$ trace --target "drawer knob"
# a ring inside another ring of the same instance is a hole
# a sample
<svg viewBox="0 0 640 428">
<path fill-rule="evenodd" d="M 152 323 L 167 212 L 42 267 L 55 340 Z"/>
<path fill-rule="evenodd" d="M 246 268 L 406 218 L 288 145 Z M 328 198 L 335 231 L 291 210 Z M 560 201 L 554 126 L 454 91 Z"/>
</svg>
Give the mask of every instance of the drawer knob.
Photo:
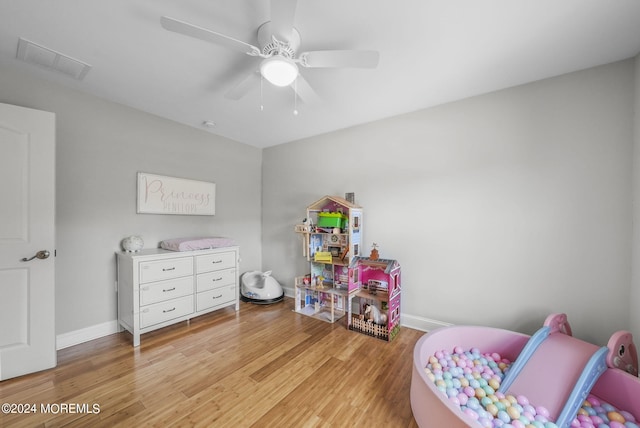
<svg viewBox="0 0 640 428">
<path fill-rule="evenodd" d="M 222 263 L 222 260 L 216 260 L 212 261 L 213 264 L 220 263 Z"/>
<path fill-rule="evenodd" d="M 173 309 L 163 310 L 163 313 L 167 313 L 175 310 L 177 308 L 175 307 L 171 308 Z"/>
<path fill-rule="evenodd" d="M 170 271 L 175 270 L 175 267 L 171 267 L 173 268 L 164 268 L 161 270 L 166 271 Z"/>
<path fill-rule="evenodd" d="M 163 289 L 163 292 L 168 292 L 176 290 L 176 287 L 173 287 L 169 289 Z"/>
<path fill-rule="evenodd" d="M 212 281 L 214 282 L 219 281 L 223 279 L 222 277 L 217 277 L 219 278 L 213 278 Z"/>
<path fill-rule="evenodd" d="M 215 296 L 213 296 L 213 298 L 214 300 L 222 297 L 222 293 L 221 295 Z"/>
</svg>

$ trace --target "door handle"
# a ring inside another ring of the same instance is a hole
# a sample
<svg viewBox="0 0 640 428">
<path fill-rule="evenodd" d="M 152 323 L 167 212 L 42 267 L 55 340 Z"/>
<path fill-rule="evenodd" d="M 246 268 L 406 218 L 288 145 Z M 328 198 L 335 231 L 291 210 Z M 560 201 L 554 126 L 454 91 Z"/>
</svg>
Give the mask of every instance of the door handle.
<svg viewBox="0 0 640 428">
<path fill-rule="evenodd" d="M 39 259 L 45 259 L 49 257 L 50 256 L 50 252 L 46 250 L 40 250 L 42 251 L 38 251 L 35 255 L 30 258 L 22 258 L 21 261 L 24 262 L 30 261 L 36 258 Z"/>
</svg>

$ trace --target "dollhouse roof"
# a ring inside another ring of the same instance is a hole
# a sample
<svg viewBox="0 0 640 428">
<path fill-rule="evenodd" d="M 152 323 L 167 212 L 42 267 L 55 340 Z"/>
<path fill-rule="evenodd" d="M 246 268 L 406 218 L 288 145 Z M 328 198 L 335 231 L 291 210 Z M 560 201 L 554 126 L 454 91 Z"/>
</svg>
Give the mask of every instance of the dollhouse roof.
<svg viewBox="0 0 640 428">
<path fill-rule="evenodd" d="M 341 197 L 335 196 L 329 196 L 327 195 L 308 206 L 307 209 L 312 210 L 319 210 L 323 209 L 326 204 L 330 201 L 343 206 L 349 209 L 354 208 L 361 208 L 361 206 L 352 203 Z"/>
<path fill-rule="evenodd" d="M 384 274 L 390 274 L 392 270 L 393 270 L 400 266 L 397 260 L 391 259 L 379 259 L 373 260 L 368 257 L 355 256 L 352 260 L 349 267 L 354 268 L 358 263 L 370 266 L 376 266 L 384 269 Z"/>
</svg>

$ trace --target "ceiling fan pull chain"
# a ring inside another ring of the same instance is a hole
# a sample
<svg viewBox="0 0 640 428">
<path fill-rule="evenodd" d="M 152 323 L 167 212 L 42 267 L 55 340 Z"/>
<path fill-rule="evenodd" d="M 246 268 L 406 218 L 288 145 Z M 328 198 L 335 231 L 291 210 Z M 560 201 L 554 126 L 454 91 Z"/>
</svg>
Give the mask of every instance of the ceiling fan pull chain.
<svg viewBox="0 0 640 428">
<path fill-rule="evenodd" d="M 297 83 L 298 79 L 296 78 L 294 81 L 294 107 L 293 114 L 294 116 L 298 115 L 297 104 Z"/>
<path fill-rule="evenodd" d="M 264 110 L 263 101 L 263 81 L 264 79 L 262 75 L 260 75 L 260 111 L 262 111 Z"/>
</svg>

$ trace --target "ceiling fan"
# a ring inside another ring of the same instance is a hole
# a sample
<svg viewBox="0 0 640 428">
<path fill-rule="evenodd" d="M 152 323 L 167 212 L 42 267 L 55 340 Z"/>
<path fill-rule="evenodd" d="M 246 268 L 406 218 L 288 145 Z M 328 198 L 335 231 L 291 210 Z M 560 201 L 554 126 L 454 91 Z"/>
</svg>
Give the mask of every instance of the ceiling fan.
<svg viewBox="0 0 640 428">
<path fill-rule="evenodd" d="M 165 16 L 161 17 L 161 26 L 167 30 L 217 44 L 262 59 L 258 67 L 225 94 L 226 98 L 237 100 L 243 97 L 262 77 L 272 84 L 281 87 L 291 86 L 302 101 L 311 102 L 315 100 L 317 95 L 300 73 L 298 66 L 305 68 L 376 68 L 379 60 L 379 52 L 370 50 L 325 50 L 297 53 L 300 43 L 300 35 L 293 25 L 297 0 L 271 0 L 271 20 L 260 25 L 257 32 L 258 47 L 223 34 Z"/>
</svg>

